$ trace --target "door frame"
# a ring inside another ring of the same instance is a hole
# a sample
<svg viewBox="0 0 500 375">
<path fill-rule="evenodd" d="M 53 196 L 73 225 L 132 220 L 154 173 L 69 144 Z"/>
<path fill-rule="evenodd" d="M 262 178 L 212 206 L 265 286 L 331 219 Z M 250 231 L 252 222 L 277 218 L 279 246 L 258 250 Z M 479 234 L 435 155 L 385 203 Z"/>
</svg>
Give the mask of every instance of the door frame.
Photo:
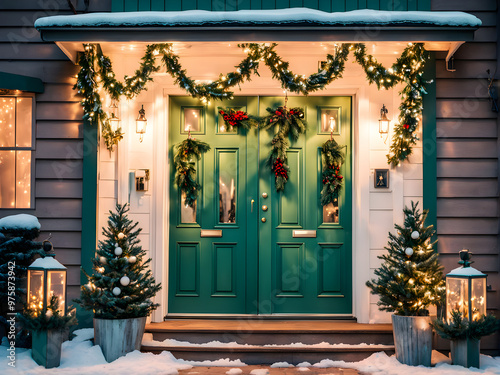
<svg viewBox="0 0 500 375">
<path fill-rule="evenodd" d="M 352 133 L 351 137 L 352 155 L 352 164 L 351 168 L 352 178 L 352 270 L 353 316 L 357 318 L 359 322 L 368 323 L 370 314 L 370 295 L 365 283 L 367 277 L 370 273 L 370 266 L 369 251 L 370 245 L 368 236 L 357 234 L 369 232 L 369 199 L 370 167 L 369 136 L 360 132 L 360 124 L 366 124 L 373 125 L 375 120 L 371 119 L 369 111 L 364 110 L 370 103 L 367 84 L 359 86 L 329 88 L 309 96 L 352 96 Z M 152 268 L 157 281 L 162 283 L 163 289 L 155 298 L 155 302 L 160 303 L 160 307 L 152 315 L 152 321 L 161 321 L 168 312 L 168 278 L 169 240 L 168 229 L 169 195 L 169 180 L 168 175 L 170 168 L 168 157 L 168 132 L 170 128 L 168 117 L 169 110 L 168 105 L 170 96 L 185 95 L 184 91 L 173 85 L 159 83 L 150 89 L 154 96 L 153 104 L 156 126 L 152 126 L 155 139 L 153 152 L 155 153 L 153 170 L 155 174 L 154 189 L 152 196 L 152 226 L 154 233 L 151 243 L 152 249 L 151 255 L 153 259 Z M 254 87 L 245 91 L 243 96 L 282 96 L 284 92 L 280 88 Z M 392 183 L 398 183 L 396 173 L 392 173 Z M 393 109 L 398 100 L 397 95 L 393 95 Z"/>
</svg>

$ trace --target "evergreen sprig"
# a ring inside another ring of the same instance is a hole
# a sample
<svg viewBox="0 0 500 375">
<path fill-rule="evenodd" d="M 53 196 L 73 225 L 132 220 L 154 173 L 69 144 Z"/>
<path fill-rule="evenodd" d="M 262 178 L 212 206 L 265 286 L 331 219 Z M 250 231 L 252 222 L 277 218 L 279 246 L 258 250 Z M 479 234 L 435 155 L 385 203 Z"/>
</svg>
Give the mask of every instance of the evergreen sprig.
<svg viewBox="0 0 500 375">
<path fill-rule="evenodd" d="M 432 225 L 425 227 L 425 220 L 429 210 L 420 211 L 417 207 L 418 203 L 411 202 L 411 208 L 405 207 L 403 211 L 405 217 L 403 226 L 395 224 L 396 235 L 389 233 L 389 241 L 386 247 L 387 253 L 377 258 L 384 260 L 380 268 L 375 270 L 376 279 L 369 280 L 366 284 L 371 290 L 372 294 L 379 295 L 380 299 L 378 303 L 379 309 L 406 316 L 428 316 L 428 306 L 440 304 L 444 297 L 444 289 L 443 268 L 439 262 L 437 253 L 433 249 L 431 238 L 435 233 Z M 418 233 L 418 238 L 411 238 L 414 232 Z"/>
<path fill-rule="evenodd" d="M 185 201 L 184 203 L 190 207 L 194 207 L 198 194 L 201 189 L 201 185 L 197 182 L 196 175 L 196 160 L 200 160 L 202 155 L 210 150 L 210 146 L 206 143 L 195 139 L 194 138 L 189 137 L 176 146 L 177 150 L 174 157 L 175 181 L 181 192 L 185 194 Z"/>
<path fill-rule="evenodd" d="M 123 319 L 141 317 L 146 317 L 160 305 L 153 303 L 152 299 L 161 288 L 161 285 L 156 283 L 149 266 L 151 258 L 144 260 L 147 253 L 140 245 L 139 235 L 142 229 L 138 227 L 138 222 L 134 222 L 128 218 L 127 214 L 129 210 L 128 205 L 117 204 L 115 212 L 109 211 L 108 226 L 101 231 L 105 239 L 99 242 L 96 257 L 92 259 L 94 273 L 90 275 L 83 271 L 89 282 L 81 287 L 81 297 L 74 301 L 78 303 L 86 310 L 93 311 L 96 318 L 107 319 Z M 128 284 L 124 285 L 120 280 L 124 277 L 128 278 Z M 119 289 L 119 295 L 112 293 L 115 288 Z M 116 248 L 120 248 L 121 252 L 117 252 Z"/>
<path fill-rule="evenodd" d="M 337 144 L 337 142 L 332 138 L 323 143 L 321 151 L 323 168 L 322 179 L 323 186 L 321 192 L 321 203 L 323 207 L 334 202 L 338 197 L 343 185 L 343 177 L 340 173 L 340 168 L 344 161 L 343 147 Z"/>
<path fill-rule="evenodd" d="M 290 169 L 287 163 L 287 152 L 289 145 L 289 137 L 295 142 L 299 137 L 299 135 L 305 133 L 307 127 L 307 123 L 304 118 L 304 113 L 302 108 L 293 108 L 289 109 L 285 106 L 276 109 L 266 108 L 269 114 L 262 119 L 260 126 L 263 129 L 269 129 L 274 132 L 277 125 L 277 130 L 271 142 L 271 150 L 267 160 L 267 164 L 275 175 L 275 179 L 276 191 L 283 191 L 288 180 Z"/>
<path fill-rule="evenodd" d="M 470 321 L 462 315 L 461 311 L 455 310 L 451 312 L 451 321 L 449 322 L 442 318 L 437 319 L 432 321 L 431 324 L 441 338 L 452 340 L 469 338 L 473 340 L 480 340 L 481 337 L 491 335 L 500 329 L 500 320 L 493 315 L 482 315 L 479 319 Z"/>
<path fill-rule="evenodd" d="M 69 307 L 66 315 L 57 308 L 59 307 L 58 296 L 52 295 L 46 310 L 42 311 L 31 308 L 27 303 L 22 313 L 18 313 L 17 316 L 23 328 L 32 331 L 38 331 L 53 330 L 62 331 L 72 326 L 77 324 L 77 320 L 75 316 L 75 308 Z"/>
<path fill-rule="evenodd" d="M 429 54 L 424 48 L 423 43 L 409 43 L 402 54 L 390 68 L 386 68 L 371 55 L 366 53 L 366 46 L 360 43 L 335 45 L 333 54 L 327 54 L 323 69 L 308 76 L 296 74 L 290 70 L 289 63 L 281 58 L 275 50 L 277 43 L 267 44 L 247 43 L 238 45 L 246 52 L 246 57 L 236 66 L 234 71 L 219 75 L 219 79 L 206 83 L 201 83 L 189 77 L 186 70 L 182 68 L 178 55 L 174 53 L 172 44 L 148 44 L 140 66 L 131 77 L 125 76 L 123 83 L 117 80 L 110 59 L 103 54 L 96 44 L 84 44 L 85 51 L 79 58 L 80 71 L 75 87 L 83 97 L 84 117 L 101 124 L 108 117 L 102 108 L 102 103 L 98 92 L 99 82 L 112 99 L 119 100 L 122 95 L 131 99 L 147 88 L 147 83 L 153 80 L 152 74 L 160 70 L 160 65 L 156 63 L 156 57 L 161 55 L 161 60 L 166 70 L 174 79 L 176 84 L 187 91 L 192 97 L 201 99 L 204 104 L 212 100 L 233 99 L 232 89 L 251 79 L 252 74 L 258 75 L 259 63 L 261 60 L 270 68 L 273 78 L 281 82 L 281 86 L 288 91 L 305 95 L 324 88 L 329 84 L 342 76 L 350 51 L 354 51 L 355 60 L 362 66 L 369 82 L 376 84 L 378 88 L 389 89 L 400 83 L 406 84 L 400 93 L 402 100 L 398 122 L 394 127 L 394 134 L 388 156 L 388 163 L 394 166 L 405 160 L 411 155 L 413 147 L 418 139 L 415 133 L 422 110 L 422 95 L 426 93 L 424 86 L 427 82 L 422 78 L 424 67 L 429 58 Z M 119 136 L 107 132 L 102 136 L 109 139 L 105 144 L 113 146 L 119 140 Z"/>
</svg>

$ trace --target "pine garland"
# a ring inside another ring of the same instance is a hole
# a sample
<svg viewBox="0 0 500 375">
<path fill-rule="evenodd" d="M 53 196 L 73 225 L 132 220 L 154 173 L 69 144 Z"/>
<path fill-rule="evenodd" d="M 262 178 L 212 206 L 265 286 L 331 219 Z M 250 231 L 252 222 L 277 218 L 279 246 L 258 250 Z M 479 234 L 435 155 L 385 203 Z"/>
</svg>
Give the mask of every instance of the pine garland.
<svg viewBox="0 0 500 375">
<path fill-rule="evenodd" d="M 295 141 L 306 131 L 307 124 L 304 118 L 304 111 L 300 108 L 293 108 L 289 110 L 285 107 L 279 107 L 275 110 L 267 108 L 269 115 L 263 118 L 260 127 L 264 129 L 270 129 L 274 131 L 276 125 L 278 129 L 271 142 L 271 150 L 267 162 L 267 164 L 275 175 L 275 179 L 276 191 L 283 191 L 288 180 L 290 169 L 287 163 L 287 157 L 286 153 L 289 146 L 289 138 Z"/>
<path fill-rule="evenodd" d="M 203 154 L 210 150 L 210 146 L 206 143 L 195 139 L 195 138 L 188 137 L 188 138 L 176 146 L 177 150 L 174 158 L 175 176 L 175 181 L 181 192 L 185 193 L 185 204 L 193 208 L 198 195 L 201 189 L 201 185 L 196 180 L 196 173 L 195 160 L 200 160 L 202 154 Z"/>
<path fill-rule="evenodd" d="M 217 112 L 222 116 L 224 122 L 229 129 L 237 128 L 242 127 L 250 130 L 251 126 L 258 125 L 257 121 L 249 116 L 246 112 L 231 108 L 229 109 L 221 109 Z"/>
<path fill-rule="evenodd" d="M 340 168 L 344 161 L 343 147 L 339 146 L 335 140 L 331 138 L 324 143 L 321 149 L 323 166 L 322 179 L 323 187 L 321 193 L 321 203 L 323 207 L 334 202 L 338 197 L 343 185 L 343 177 L 340 173 Z"/>
<path fill-rule="evenodd" d="M 238 45 L 246 52 L 246 57 L 236 66 L 234 71 L 219 75 L 218 79 L 205 84 L 193 80 L 182 67 L 178 56 L 174 53 L 172 45 L 163 43 L 148 45 L 140 66 L 132 77 L 125 76 L 123 84 L 116 79 L 110 59 L 102 54 L 97 45 L 85 44 L 85 50 L 79 59 L 80 70 L 75 88 L 83 95 L 84 118 L 101 123 L 108 117 L 102 108 L 102 103 L 98 92 L 99 82 L 112 99 L 119 100 L 122 95 L 131 99 L 140 93 L 152 79 L 152 74 L 160 70 L 160 65 L 156 63 L 156 57 L 161 55 L 161 60 L 166 70 L 174 79 L 176 84 L 187 91 L 192 97 L 201 99 L 204 104 L 212 100 L 233 99 L 233 93 L 231 89 L 249 80 L 253 74 L 258 75 L 259 64 L 261 60 L 271 71 L 273 78 L 280 81 L 282 87 L 288 91 L 305 95 L 324 88 L 336 79 L 342 77 L 349 53 L 353 50 L 355 59 L 363 68 L 370 83 L 375 83 L 378 88 L 389 89 L 400 83 L 406 84 L 400 94 L 402 98 L 398 123 L 394 127 L 395 131 L 388 156 L 388 163 L 394 166 L 407 159 L 411 155 L 413 147 L 418 139 L 415 134 L 422 108 L 422 95 L 426 93 L 424 86 L 427 82 L 422 78 L 424 67 L 430 56 L 425 50 L 422 43 L 409 43 L 403 53 L 391 67 L 387 69 L 372 56 L 367 54 L 365 45 L 360 43 L 335 45 L 333 54 L 327 54 L 324 69 L 308 76 L 295 74 L 289 68 L 289 63 L 281 58 L 275 51 L 276 44 L 264 44 L 250 43 Z M 120 138 L 117 134 L 110 136 L 108 131 L 105 136 L 111 138 L 106 144 L 114 145 Z"/>
</svg>

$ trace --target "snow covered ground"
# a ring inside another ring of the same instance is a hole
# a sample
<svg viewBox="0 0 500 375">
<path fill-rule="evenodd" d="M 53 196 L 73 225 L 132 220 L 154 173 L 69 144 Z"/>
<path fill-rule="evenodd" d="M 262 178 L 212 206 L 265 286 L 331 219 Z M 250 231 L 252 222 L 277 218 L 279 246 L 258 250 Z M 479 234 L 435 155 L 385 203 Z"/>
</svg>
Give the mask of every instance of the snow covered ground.
<svg viewBox="0 0 500 375">
<path fill-rule="evenodd" d="M 16 349 L 16 357 L 15 368 L 8 365 L 6 339 L 2 344 L 2 357 L 0 357 L 0 374 L 5 375 L 21 374 L 26 375 L 63 375 L 90 375 L 101 374 L 106 375 L 149 374 L 173 375 L 178 374 L 178 370 L 191 368 L 193 366 L 212 366 L 232 367 L 226 374 L 233 375 L 241 374 L 239 367 L 247 366 L 239 360 L 222 359 L 217 361 L 190 362 L 176 359 L 168 352 L 157 355 L 135 351 L 111 363 L 105 361 L 99 346 L 93 346 L 90 340 L 93 336 L 93 329 L 82 329 L 75 331 L 76 337 L 71 341 L 63 343 L 61 363 L 60 367 L 55 369 L 46 369 L 36 364 L 32 359 L 30 350 L 22 349 Z M 353 368 L 363 372 L 381 375 L 423 375 L 427 374 L 446 375 L 477 374 L 491 375 L 500 374 L 500 357 L 481 356 L 481 369 L 466 369 L 462 367 L 448 364 L 449 359 L 437 352 L 433 353 L 433 363 L 437 363 L 434 368 L 418 367 L 412 367 L 400 364 L 395 358 L 379 352 L 362 361 L 352 363 L 341 361 L 333 361 L 326 359 L 314 364 L 304 362 L 296 366 L 306 371 L 308 367 L 325 368 L 334 367 Z M 270 367 L 294 367 L 284 362 L 277 362 Z"/>
</svg>

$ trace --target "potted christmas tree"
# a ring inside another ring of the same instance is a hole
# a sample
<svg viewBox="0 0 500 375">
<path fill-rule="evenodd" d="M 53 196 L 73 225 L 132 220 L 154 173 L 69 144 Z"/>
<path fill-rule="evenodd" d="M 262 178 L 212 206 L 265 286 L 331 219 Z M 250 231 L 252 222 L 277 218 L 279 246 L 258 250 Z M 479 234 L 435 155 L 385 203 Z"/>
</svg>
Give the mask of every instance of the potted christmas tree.
<svg viewBox="0 0 500 375">
<path fill-rule="evenodd" d="M 117 204 L 115 213 L 110 211 L 107 228 L 103 228 L 103 234 L 106 239 L 99 242 L 96 257 L 92 259 L 94 274 L 90 276 L 86 274 L 89 282 L 81 288 L 81 297 L 76 301 L 84 308 L 94 312 L 94 340 L 96 345 L 100 345 L 106 360 L 110 362 L 129 352 L 140 349 L 147 316 L 159 305 L 153 303 L 152 299 L 161 287 L 151 274 L 151 270 L 147 269 L 151 259 L 143 260 L 146 253 L 139 244 L 138 236 L 142 229 L 137 227 L 138 223 L 133 223 L 127 216 L 128 206 Z"/>
<path fill-rule="evenodd" d="M 381 296 L 378 305 L 381 310 L 393 312 L 392 318 L 396 355 L 399 362 L 409 365 L 419 365 L 430 366 L 431 362 L 432 342 L 432 330 L 430 326 L 429 306 L 438 304 L 444 297 L 443 267 L 439 263 L 437 254 L 433 249 L 432 236 L 435 232 L 432 225 L 428 226 L 424 224 L 428 211 L 421 213 L 416 204 L 412 202 L 411 208 L 405 207 L 404 212 L 405 217 L 403 226 L 395 225 L 396 235 L 389 233 L 389 241 L 386 249 L 388 253 L 379 257 L 383 262 L 380 268 L 375 271 L 375 275 L 379 278 L 368 281 L 367 285 L 372 293 Z"/>
</svg>

